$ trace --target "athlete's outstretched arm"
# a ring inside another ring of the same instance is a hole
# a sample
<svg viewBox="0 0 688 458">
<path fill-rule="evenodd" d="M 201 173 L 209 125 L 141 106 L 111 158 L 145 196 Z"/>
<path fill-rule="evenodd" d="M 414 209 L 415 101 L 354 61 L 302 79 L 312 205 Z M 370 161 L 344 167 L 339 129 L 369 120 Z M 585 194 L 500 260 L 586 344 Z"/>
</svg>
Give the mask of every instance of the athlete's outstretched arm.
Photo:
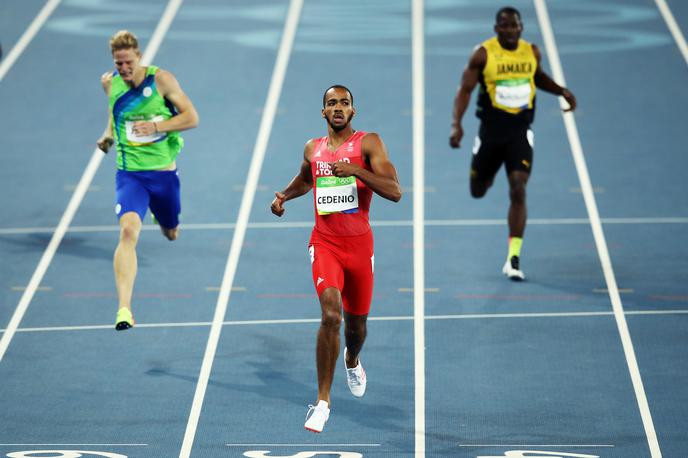
<svg viewBox="0 0 688 458">
<path fill-rule="evenodd" d="M 372 190 L 379 195 L 389 200 L 397 202 L 402 198 L 402 192 L 398 180 L 395 167 L 389 159 L 385 145 L 377 133 L 368 133 L 363 137 L 361 149 L 366 162 L 371 166 L 371 171 L 354 164 L 342 161 L 334 162 L 331 168 L 334 176 L 343 177 L 354 176 L 362 181 Z"/>
<path fill-rule="evenodd" d="M 450 135 L 450 147 L 459 149 L 461 140 L 463 136 L 462 119 L 469 104 L 471 94 L 479 80 L 480 74 L 486 65 L 487 53 L 484 47 L 479 46 L 472 54 L 467 65 L 464 70 L 461 83 L 456 92 L 454 103 L 452 129 Z"/>
<path fill-rule="evenodd" d="M 105 153 L 107 153 L 114 142 L 112 130 L 112 115 L 113 114 L 109 113 L 108 118 L 108 122 L 106 127 L 102 135 L 97 141 L 97 145 L 99 149 Z M 109 97 L 110 90 L 112 78 L 112 73 L 108 72 L 103 74 L 101 78 L 101 82 L 103 89 L 108 97 Z"/>
<path fill-rule="evenodd" d="M 191 100 L 184 92 L 175 77 L 171 72 L 163 70 L 159 70 L 155 75 L 155 82 L 160 95 L 171 102 L 177 110 L 178 114 L 166 120 L 157 122 L 143 121 L 135 122 L 134 127 L 135 131 L 140 135 L 152 135 L 157 132 L 176 132 L 196 128 L 199 122 L 199 117 Z"/>
<path fill-rule="evenodd" d="M 560 86 L 555 82 L 552 79 L 542 68 L 541 63 L 541 55 L 537 46 L 533 44 L 532 46 L 537 62 L 537 68 L 534 76 L 534 80 L 536 87 L 552 94 L 564 97 L 569 105 L 569 108 L 563 111 L 573 111 L 576 109 L 577 103 L 576 99 L 572 92 L 565 88 Z"/>
<path fill-rule="evenodd" d="M 287 201 L 301 196 L 309 192 L 313 185 L 311 171 L 311 163 L 310 161 L 314 145 L 312 139 L 305 144 L 303 159 L 299 172 L 291 181 L 283 191 L 279 192 L 275 192 L 275 197 L 271 204 L 271 209 L 272 213 L 279 217 L 283 216 L 285 210 L 283 204 Z"/>
</svg>

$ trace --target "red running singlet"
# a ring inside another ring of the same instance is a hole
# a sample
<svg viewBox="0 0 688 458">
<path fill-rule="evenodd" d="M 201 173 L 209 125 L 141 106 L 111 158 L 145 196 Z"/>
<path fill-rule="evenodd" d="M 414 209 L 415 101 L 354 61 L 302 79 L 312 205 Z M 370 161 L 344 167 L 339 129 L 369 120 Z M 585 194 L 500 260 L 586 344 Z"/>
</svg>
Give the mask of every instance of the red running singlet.
<svg viewBox="0 0 688 458">
<path fill-rule="evenodd" d="M 309 244 L 313 281 L 318 297 L 328 288 L 333 287 L 339 290 L 342 296 L 343 307 L 346 312 L 357 315 L 365 315 L 369 313 L 373 290 L 374 268 L 373 238 L 369 223 L 369 210 L 373 191 L 362 182 L 354 177 L 341 179 L 333 176 L 329 164 L 338 161 L 345 161 L 371 170 L 362 157 L 361 144 L 366 132 L 358 131 L 351 135 L 334 153 L 327 148 L 328 136 L 316 140 L 311 160 L 311 166 L 314 188 L 315 224 Z"/>
<path fill-rule="evenodd" d="M 371 169 L 363 160 L 361 148 L 362 140 L 367 132 L 357 131 L 350 136 L 335 152 L 330 151 L 327 146 L 328 136 L 316 139 L 311 161 L 311 168 L 314 190 L 315 224 L 315 230 L 323 235 L 343 236 L 362 235 L 370 230 L 369 221 L 369 210 L 373 192 L 361 181 L 352 177 L 348 179 L 338 179 L 332 175 L 330 163 L 341 161 L 352 163 L 371 171 Z M 343 183 L 350 180 L 354 183 Z"/>
</svg>

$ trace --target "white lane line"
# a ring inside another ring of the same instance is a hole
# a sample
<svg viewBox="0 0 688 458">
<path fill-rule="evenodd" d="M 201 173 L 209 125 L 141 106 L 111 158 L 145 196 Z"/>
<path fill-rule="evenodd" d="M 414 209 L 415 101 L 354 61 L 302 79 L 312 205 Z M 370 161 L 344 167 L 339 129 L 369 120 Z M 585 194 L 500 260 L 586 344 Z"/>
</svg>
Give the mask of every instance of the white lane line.
<svg viewBox="0 0 688 458">
<path fill-rule="evenodd" d="M 602 218 L 601 223 L 606 224 L 688 224 L 688 217 L 652 217 L 642 218 Z M 425 220 L 424 226 L 502 226 L 507 224 L 504 218 L 499 219 L 460 219 L 438 220 Z M 301 222 L 252 222 L 247 225 L 247 229 L 278 229 L 301 228 L 312 228 L 313 221 L 305 221 Z M 590 221 L 586 218 L 533 218 L 528 221 L 528 225 L 587 225 Z M 182 223 L 181 227 L 184 231 L 203 230 L 230 230 L 236 227 L 236 223 Z M 18 228 L 0 228 L 0 235 L 17 235 L 51 233 L 55 231 L 56 227 L 20 227 Z M 103 225 L 101 226 L 70 226 L 66 232 L 75 233 L 119 232 L 119 225 Z M 369 222 L 374 227 L 413 227 L 413 220 L 380 220 Z M 143 231 L 159 231 L 159 225 L 148 224 L 141 227 Z"/>
<path fill-rule="evenodd" d="M 414 303 L 414 352 L 415 426 L 415 458 L 421 458 L 425 456 L 425 320 L 425 300 L 424 229 L 425 225 L 424 206 L 424 179 L 425 107 L 424 40 L 424 0 L 413 0 L 412 9 L 412 53 L 413 157 L 413 229 Z"/>
<path fill-rule="evenodd" d="M 597 312 L 541 312 L 476 314 L 438 315 L 426 315 L 424 320 L 453 320 L 476 319 L 523 318 L 555 318 L 580 317 L 613 316 L 614 312 L 610 311 L 601 311 Z M 320 318 L 306 318 L 302 319 L 245 320 L 237 321 L 223 321 L 222 326 L 280 325 L 289 324 L 315 324 L 320 323 Z M 46 332 L 63 331 L 112 330 L 112 324 L 100 325 L 18 328 L 15 332 Z M 136 329 L 149 328 L 200 327 L 212 326 L 212 322 L 169 322 L 167 323 L 136 323 Z M 664 315 L 688 315 L 688 309 L 677 309 L 673 310 L 648 310 L 626 311 L 625 314 L 630 316 L 637 315 L 641 316 Z M 415 316 L 383 316 L 381 317 L 368 317 L 370 321 L 413 321 Z M 0 332 L 5 332 L 1 328 Z"/>
<path fill-rule="evenodd" d="M 625 314 L 628 315 L 658 315 L 681 314 L 688 314 L 688 310 L 638 310 L 634 311 L 626 311 Z"/>
<path fill-rule="evenodd" d="M 29 287 L 27 286 L 12 286 L 11 289 L 13 291 L 24 291 Z M 48 292 L 53 290 L 53 288 L 48 286 L 39 286 L 36 291 L 43 291 Z"/>
<path fill-rule="evenodd" d="M 682 217 L 659 217 L 655 218 L 601 218 L 601 222 L 604 224 L 674 224 L 676 223 L 681 224 L 688 223 L 688 218 Z"/>
<path fill-rule="evenodd" d="M 20 56 L 59 4 L 61 0 L 49 0 L 40 11 L 12 49 L 0 63 L 0 81 L 2 81 L 15 62 Z"/>
<path fill-rule="evenodd" d="M 631 218 L 619 217 L 617 218 L 601 218 L 601 222 L 606 225 L 615 224 L 639 225 L 644 224 L 688 224 L 688 217 L 635 217 Z M 503 217 L 499 219 L 459 219 L 437 220 L 424 220 L 424 226 L 503 226 L 507 224 Z M 248 229 L 278 229 L 301 228 L 312 228 L 313 221 L 296 221 L 292 222 L 252 222 L 247 225 Z M 533 218 L 528 221 L 528 225 L 587 225 L 590 221 L 586 218 Z M 182 223 L 181 227 L 184 231 L 201 230 L 227 230 L 236 228 L 236 223 Z M 16 235 L 50 233 L 55 231 L 56 227 L 19 227 L 17 228 L 0 228 L 0 235 Z M 68 232 L 80 233 L 119 232 L 119 225 L 101 225 L 99 226 L 73 226 L 68 228 Z M 413 227 L 413 220 L 374 220 L 369 223 L 374 227 Z M 152 224 L 143 224 L 142 231 L 160 231 L 159 226 Z"/>
<path fill-rule="evenodd" d="M 57 331 L 76 331 L 99 330 L 113 330 L 113 324 L 107 324 L 105 325 L 93 325 L 46 327 L 19 328 L 16 332 L 34 332 Z M 205 327 L 210 326 L 211 322 L 180 322 L 176 323 L 150 323 L 144 324 L 136 323 L 136 328 L 165 328 L 188 327 Z"/>
<path fill-rule="evenodd" d="M 688 44 L 670 9 L 665 0 L 654 0 L 667 25 L 686 63 L 688 64 Z"/>
<path fill-rule="evenodd" d="M 459 447 L 544 447 L 559 448 L 557 447 L 566 448 L 572 447 L 591 448 L 612 448 L 616 445 L 608 444 L 458 444 Z"/>
<path fill-rule="evenodd" d="M 484 314 L 472 314 L 450 315 L 435 315 L 426 317 L 427 320 L 441 320 L 464 319 L 476 319 L 499 318 L 533 318 L 566 317 L 583 317 L 606 316 L 614 315 L 612 311 L 600 311 L 598 312 L 543 312 L 521 313 L 506 313 Z"/>
<path fill-rule="evenodd" d="M 608 290 L 627 363 L 652 458 L 661 458 L 661 453 L 631 338 L 626 321 L 623 307 L 598 211 L 589 175 L 574 116 L 571 112 L 562 112 L 567 133 L 583 194 L 593 234 Z M 538 19 L 545 43 L 547 54 L 553 73 L 554 79 L 565 86 L 565 80 L 545 0 L 534 0 Z M 561 97 L 559 101 L 562 108 L 566 107 L 566 103 Z"/>
<path fill-rule="evenodd" d="M 201 410 L 221 332 L 239 259 L 258 182 L 288 65 L 304 0 L 291 0 L 285 23 L 284 30 L 277 56 L 255 145 L 233 237 L 217 302 L 213 320 L 186 429 L 179 456 L 181 458 L 189 458 L 198 424 Z"/>
<path fill-rule="evenodd" d="M 30 443 L 0 443 L 0 446 L 109 446 L 116 447 L 120 446 L 125 447 L 140 447 L 147 446 L 150 444 L 130 444 L 126 443 L 122 444 L 118 443 L 38 443 L 34 444 Z M 52 452 L 42 451 L 41 453 L 50 453 Z"/>
<path fill-rule="evenodd" d="M 14 334 L 20 323 L 55 254 L 99 167 L 105 155 L 96 147 L 89 162 L 45 251 L 40 260 L 38 265 L 11 318 L 6 331 L 0 339 L 0 360 L 1 362 Z M 141 61 L 142 65 L 148 65 L 152 57 L 157 53 L 159 46 L 171 23 L 180 5 L 183 0 L 170 0 L 161 18 L 145 51 Z"/>
<path fill-rule="evenodd" d="M 238 443 L 228 443 L 224 446 L 231 447 L 378 447 L 382 444 L 364 443 L 359 444 L 355 443 L 346 444 L 344 443 L 320 443 L 316 444 L 310 443 L 295 444 L 275 443 L 244 443 L 246 444 Z"/>
</svg>

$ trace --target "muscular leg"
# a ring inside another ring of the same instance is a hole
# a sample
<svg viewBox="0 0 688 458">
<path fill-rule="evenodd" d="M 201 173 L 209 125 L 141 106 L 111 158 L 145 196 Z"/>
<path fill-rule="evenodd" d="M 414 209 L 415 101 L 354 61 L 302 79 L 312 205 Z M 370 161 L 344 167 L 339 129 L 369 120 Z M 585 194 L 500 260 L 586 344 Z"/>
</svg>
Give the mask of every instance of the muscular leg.
<svg viewBox="0 0 688 458">
<path fill-rule="evenodd" d="M 349 368 L 355 368 L 358 364 L 358 357 L 367 335 L 367 315 L 355 315 L 344 312 L 345 327 L 344 332 L 347 351 L 346 354 L 346 366 Z"/>
<path fill-rule="evenodd" d="M 337 359 L 339 354 L 340 340 L 340 329 L 342 318 L 342 301 L 340 292 L 335 288 L 331 287 L 324 290 L 320 297 L 320 301 L 322 313 L 321 320 L 321 324 L 318 332 L 316 350 L 316 357 L 318 380 L 318 400 L 326 400 L 331 406 L 330 399 L 330 391 Z"/>
<path fill-rule="evenodd" d="M 116 286 L 119 302 L 119 308 L 123 308 L 131 309 L 131 300 L 135 278 L 137 273 L 137 262 L 136 247 L 140 232 L 142 223 L 138 214 L 134 212 L 127 212 L 119 219 L 120 231 L 120 237 L 119 242 L 114 254 L 114 270 Z"/>
<path fill-rule="evenodd" d="M 529 176 L 527 172 L 516 170 L 508 174 L 509 187 L 510 205 L 508 214 L 509 236 L 523 238 L 527 217 L 526 196 L 526 186 Z"/>
<path fill-rule="evenodd" d="M 483 143 L 481 139 L 484 135 L 483 129 L 481 126 L 481 137 L 476 139 L 478 150 L 472 157 L 470 169 L 469 183 L 471 196 L 474 198 L 483 198 L 493 183 L 494 177 L 502 162 L 501 157 L 501 153 L 492 143 L 488 142 Z"/>
<path fill-rule="evenodd" d="M 492 186 L 494 177 L 487 180 L 478 180 L 474 175 L 474 171 L 472 171 L 470 179 L 470 188 L 471 196 L 475 198 L 481 198 L 487 193 L 488 189 Z"/>
</svg>

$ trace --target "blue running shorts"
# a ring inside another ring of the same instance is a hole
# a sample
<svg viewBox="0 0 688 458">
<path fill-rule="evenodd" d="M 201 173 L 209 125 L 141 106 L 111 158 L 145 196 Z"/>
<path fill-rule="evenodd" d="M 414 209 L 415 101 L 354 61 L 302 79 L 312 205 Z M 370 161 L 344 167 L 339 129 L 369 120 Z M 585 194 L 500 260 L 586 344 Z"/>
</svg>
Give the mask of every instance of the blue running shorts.
<svg viewBox="0 0 688 458">
<path fill-rule="evenodd" d="M 169 171 L 131 171 L 117 170 L 116 179 L 116 205 L 115 209 L 118 219 L 127 212 L 136 212 L 143 222 L 148 208 L 150 209 L 160 226 L 167 229 L 176 228 L 179 224 L 179 215 L 181 210 L 180 193 L 180 182 L 177 170 Z"/>
</svg>

